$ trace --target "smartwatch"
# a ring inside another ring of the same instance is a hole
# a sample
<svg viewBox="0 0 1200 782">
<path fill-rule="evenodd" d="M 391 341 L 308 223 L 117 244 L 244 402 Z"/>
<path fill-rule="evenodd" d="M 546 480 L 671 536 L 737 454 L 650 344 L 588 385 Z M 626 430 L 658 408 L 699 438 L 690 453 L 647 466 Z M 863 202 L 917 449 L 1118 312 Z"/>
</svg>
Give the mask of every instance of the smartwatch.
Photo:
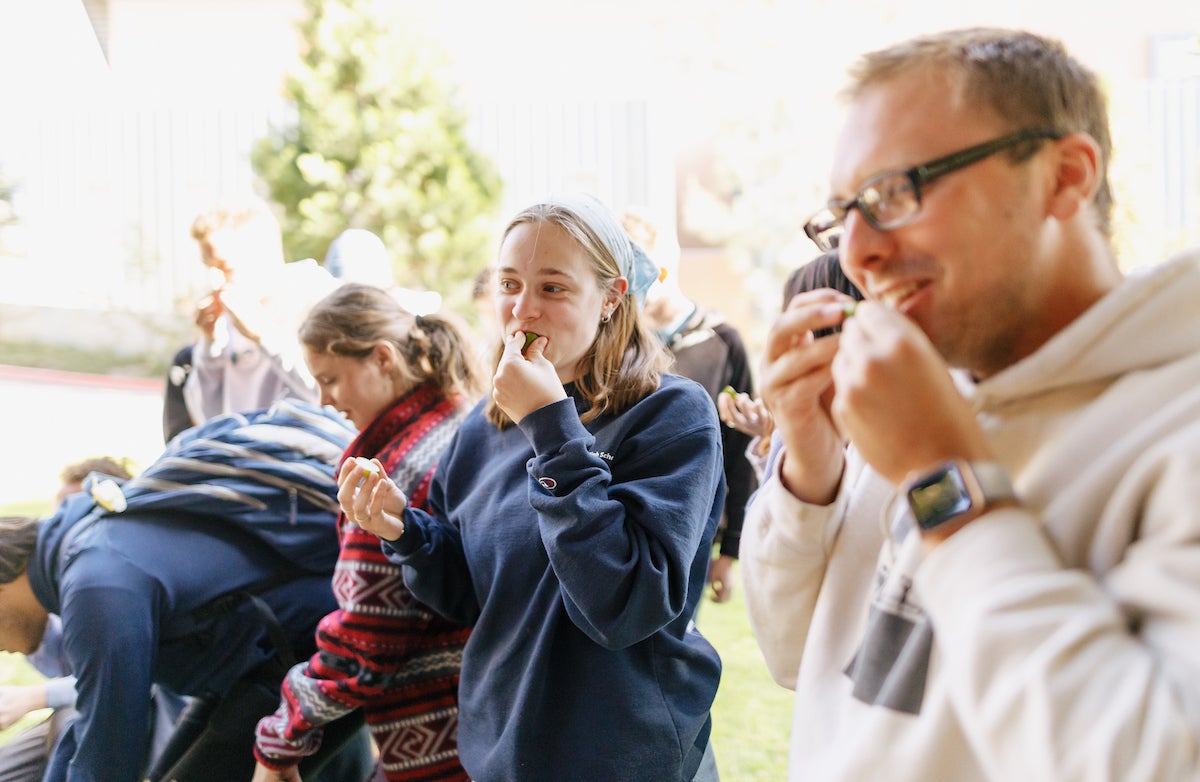
<svg viewBox="0 0 1200 782">
<path fill-rule="evenodd" d="M 992 504 L 1017 498 L 1005 468 L 996 462 L 968 462 L 960 460 L 951 460 L 941 464 L 932 470 L 906 483 L 904 489 L 908 504 L 919 527 L 928 531 L 965 515 L 979 516 Z"/>
</svg>

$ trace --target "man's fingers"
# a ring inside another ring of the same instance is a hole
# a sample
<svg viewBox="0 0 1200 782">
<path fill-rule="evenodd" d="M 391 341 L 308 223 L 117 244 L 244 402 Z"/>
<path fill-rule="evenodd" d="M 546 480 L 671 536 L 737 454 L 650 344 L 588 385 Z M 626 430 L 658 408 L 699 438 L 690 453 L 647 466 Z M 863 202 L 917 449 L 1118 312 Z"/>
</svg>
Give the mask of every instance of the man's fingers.
<svg viewBox="0 0 1200 782">
<path fill-rule="evenodd" d="M 761 372 L 762 379 L 762 398 L 769 410 L 772 406 L 772 398 L 789 389 L 793 384 L 808 380 L 814 380 L 823 385 L 828 379 L 830 366 L 838 350 L 838 337 L 835 335 L 798 346 L 781 354 L 772 360 L 764 362 Z"/>
<path fill-rule="evenodd" d="M 848 317 L 849 306 L 855 299 L 832 290 L 824 289 L 797 295 L 789 304 L 787 308 L 775 321 L 768 335 L 764 357 L 768 361 L 797 346 L 813 340 L 812 332 L 838 326 Z"/>
</svg>

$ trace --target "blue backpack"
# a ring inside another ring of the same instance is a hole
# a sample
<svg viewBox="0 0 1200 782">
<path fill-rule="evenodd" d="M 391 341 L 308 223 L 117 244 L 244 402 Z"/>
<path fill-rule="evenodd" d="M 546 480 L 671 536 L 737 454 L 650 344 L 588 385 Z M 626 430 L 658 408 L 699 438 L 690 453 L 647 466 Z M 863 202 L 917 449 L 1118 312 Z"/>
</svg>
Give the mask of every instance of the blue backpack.
<svg viewBox="0 0 1200 782">
<path fill-rule="evenodd" d="M 105 518 L 128 512 L 154 511 L 168 521 L 172 513 L 201 514 L 217 523 L 233 524 L 266 543 L 292 565 L 309 572 L 332 572 L 339 551 L 334 526 L 338 510 L 336 476 L 342 453 L 355 434 L 349 423 L 333 410 L 287 398 L 262 411 L 220 416 L 177 434 L 157 460 L 137 477 L 124 481 L 93 472 L 83 485 L 95 500 L 94 518 Z"/>
</svg>

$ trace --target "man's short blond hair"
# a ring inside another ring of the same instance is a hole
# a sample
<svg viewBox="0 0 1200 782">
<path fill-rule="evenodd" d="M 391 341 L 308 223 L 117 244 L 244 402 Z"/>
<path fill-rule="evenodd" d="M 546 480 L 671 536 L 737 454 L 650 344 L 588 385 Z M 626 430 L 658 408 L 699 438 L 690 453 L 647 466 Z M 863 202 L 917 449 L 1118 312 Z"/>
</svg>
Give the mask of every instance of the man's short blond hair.
<svg viewBox="0 0 1200 782">
<path fill-rule="evenodd" d="M 863 56 L 849 69 L 850 82 L 842 94 L 852 101 L 871 87 L 903 75 L 924 70 L 944 74 L 959 88 L 958 97 L 972 107 L 985 107 L 1011 124 L 1013 129 L 1046 128 L 1066 133 L 1083 132 L 1095 140 L 1101 152 L 1098 170 L 1100 181 L 1094 203 L 1099 226 L 1105 235 L 1109 235 L 1114 204 L 1107 169 L 1113 152 L 1106 99 L 1096 74 L 1070 55 L 1061 42 L 1024 31 L 993 28 L 968 28 L 923 35 Z M 1020 147 L 1012 154 L 1021 155 Z"/>
</svg>

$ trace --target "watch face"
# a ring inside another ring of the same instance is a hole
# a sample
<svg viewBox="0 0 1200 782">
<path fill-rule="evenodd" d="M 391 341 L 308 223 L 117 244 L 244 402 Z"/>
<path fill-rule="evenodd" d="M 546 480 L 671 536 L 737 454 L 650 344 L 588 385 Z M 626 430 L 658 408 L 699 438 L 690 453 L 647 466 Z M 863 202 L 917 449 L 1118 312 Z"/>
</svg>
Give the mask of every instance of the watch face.
<svg viewBox="0 0 1200 782">
<path fill-rule="evenodd" d="M 908 491 L 908 501 L 917 522 L 922 528 L 929 529 L 966 512 L 973 505 L 970 495 L 960 470 L 955 466 L 950 466 L 911 486 Z"/>
</svg>

